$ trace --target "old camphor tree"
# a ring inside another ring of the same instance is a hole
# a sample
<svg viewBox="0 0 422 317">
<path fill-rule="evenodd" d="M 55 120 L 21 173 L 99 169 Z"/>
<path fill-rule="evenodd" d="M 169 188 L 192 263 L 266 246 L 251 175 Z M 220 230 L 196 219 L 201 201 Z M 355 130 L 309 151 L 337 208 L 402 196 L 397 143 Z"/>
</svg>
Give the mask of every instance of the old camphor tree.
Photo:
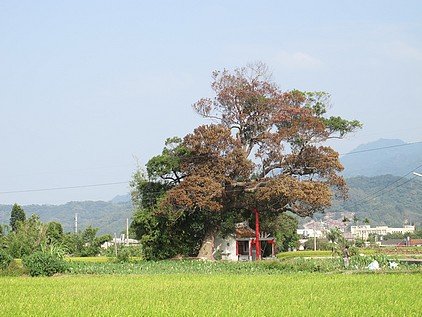
<svg viewBox="0 0 422 317">
<path fill-rule="evenodd" d="M 214 72 L 212 86 L 216 96 L 212 98 L 203 98 L 192 106 L 199 115 L 212 120 L 212 124 L 200 126 L 182 139 L 176 138 L 168 139 L 161 155 L 152 158 L 147 165 L 147 177 L 138 172 L 133 179 L 133 196 L 136 209 L 132 228 L 141 239 L 146 258 L 163 258 L 178 255 L 196 255 L 204 240 L 218 233 L 225 234 L 233 231 L 235 222 L 253 219 L 253 208 L 259 209 L 263 228 L 274 223 L 281 214 L 288 211 L 301 216 L 309 216 L 329 206 L 333 193 L 346 196 L 346 187 L 343 178 L 338 174 L 343 168 L 339 161 L 338 153 L 322 143 L 331 138 L 340 138 L 360 127 L 360 123 L 326 115 L 330 95 L 322 92 L 282 91 L 270 79 L 266 66 L 262 64 L 256 64 L 233 71 Z"/>
</svg>

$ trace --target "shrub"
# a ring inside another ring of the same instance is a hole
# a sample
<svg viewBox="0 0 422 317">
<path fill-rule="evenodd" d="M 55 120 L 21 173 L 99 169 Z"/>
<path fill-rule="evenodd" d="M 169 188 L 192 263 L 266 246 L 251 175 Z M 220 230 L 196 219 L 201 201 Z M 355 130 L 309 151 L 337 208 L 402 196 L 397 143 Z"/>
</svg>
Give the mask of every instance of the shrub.
<svg viewBox="0 0 422 317">
<path fill-rule="evenodd" d="M 353 267 L 357 269 L 363 269 L 367 268 L 370 263 L 375 260 L 379 263 L 381 269 L 382 268 L 388 268 L 391 261 L 398 262 L 398 260 L 383 254 L 377 254 L 373 255 L 362 255 L 352 256 L 351 259 L 350 263 L 351 267 Z"/>
<path fill-rule="evenodd" d="M 30 276 L 51 276 L 57 273 L 63 273 L 68 269 L 68 264 L 63 260 L 53 254 L 39 251 L 32 254 L 23 258 L 23 265 L 28 269 Z"/>
<path fill-rule="evenodd" d="M 59 244 L 52 243 L 48 245 L 43 243 L 42 245 L 41 243 L 41 251 L 44 253 L 48 253 L 60 259 L 64 259 L 65 256 L 68 252 L 65 245 L 57 245 Z"/>
<path fill-rule="evenodd" d="M 141 257 L 142 255 L 142 251 L 140 246 L 138 245 L 132 245 L 128 246 L 124 245 L 119 245 L 118 248 L 118 252 L 119 254 L 120 250 L 126 249 L 129 253 L 130 257 Z M 111 257 L 115 257 L 115 249 L 114 245 L 112 246 L 111 246 L 106 249 L 102 249 L 101 251 L 101 255 L 104 256 Z"/>
<path fill-rule="evenodd" d="M 6 269 L 0 270 L 0 276 L 21 276 L 25 274 L 27 274 L 27 270 L 20 265 L 16 260 L 12 260 L 12 261 Z"/>
<path fill-rule="evenodd" d="M 317 250 L 323 250 L 325 251 L 332 250 L 333 246 L 333 244 L 326 239 L 316 239 L 317 245 Z M 309 238 L 305 243 L 304 246 L 306 251 L 307 250 L 312 251 L 314 248 L 314 240 L 313 238 Z"/>
<path fill-rule="evenodd" d="M 11 255 L 4 250 L 0 250 L 0 269 L 3 270 L 7 269 L 10 264 L 11 263 L 13 259 Z"/>
<path fill-rule="evenodd" d="M 122 248 L 117 254 L 116 261 L 120 263 L 126 263 L 130 261 L 130 256 L 131 254 L 129 249 L 127 248 Z"/>
</svg>

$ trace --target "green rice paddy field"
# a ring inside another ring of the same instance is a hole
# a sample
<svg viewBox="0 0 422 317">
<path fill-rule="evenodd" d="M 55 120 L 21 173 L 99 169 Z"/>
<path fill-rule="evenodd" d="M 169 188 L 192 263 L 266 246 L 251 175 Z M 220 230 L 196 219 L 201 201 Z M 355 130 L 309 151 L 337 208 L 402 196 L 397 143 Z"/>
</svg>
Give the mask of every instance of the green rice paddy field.
<svg viewBox="0 0 422 317">
<path fill-rule="evenodd" d="M 66 275 L 49 278 L 11 277 L 0 277 L 0 316 L 7 316 L 422 316 L 422 274 L 373 273 L 353 274 L 292 273 L 275 275 L 218 274 L 210 275 L 188 274 L 152 275 Z"/>
</svg>

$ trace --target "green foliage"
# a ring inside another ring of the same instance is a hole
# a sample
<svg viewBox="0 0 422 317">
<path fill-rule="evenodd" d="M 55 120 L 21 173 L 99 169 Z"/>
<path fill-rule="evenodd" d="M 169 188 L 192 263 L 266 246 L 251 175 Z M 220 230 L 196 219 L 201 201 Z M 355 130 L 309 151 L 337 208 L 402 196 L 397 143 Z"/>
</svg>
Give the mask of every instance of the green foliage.
<svg viewBox="0 0 422 317">
<path fill-rule="evenodd" d="M 9 253 L 4 250 L 0 249 L 0 270 L 4 270 L 7 269 L 10 264 L 13 260 L 13 258 Z"/>
<path fill-rule="evenodd" d="M 49 243 L 53 243 L 58 244 L 56 243 L 61 243 L 63 238 L 63 229 L 61 223 L 57 222 L 49 222 L 48 224 L 47 222 L 46 237 L 46 238 Z"/>
<path fill-rule="evenodd" d="M 103 235 L 99 236 L 94 239 L 95 243 L 96 243 L 101 246 L 103 243 L 113 240 L 112 235 L 108 234 Z"/>
<path fill-rule="evenodd" d="M 128 245 L 130 246 L 124 245 L 118 245 L 118 249 L 117 252 L 118 254 L 122 251 L 126 253 L 131 257 L 140 259 L 142 256 L 142 251 L 140 246 L 138 245 Z M 102 250 L 101 255 L 109 257 L 115 257 L 115 250 L 114 246 L 111 246 L 106 249 Z"/>
<path fill-rule="evenodd" d="M 422 229 L 418 229 L 420 230 L 416 230 L 415 232 L 409 234 L 410 238 L 415 239 L 422 239 Z"/>
<path fill-rule="evenodd" d="M 299 255 L 304 252 L 299 251 L 297 252 L 287 252 L 289 256 L 282 257 L 278 260 L 270 260 L 251 262 L 209 261 L 193 260 L 173 260 L 151 261 L 138 261 L 133 259 L 129 262 L 122 262 L 110 261 L 101 263 L 92 261 L 83 262 L 83 259 L 70 262 L 69 274 L 96 274 L 101 275 L 114 274 L 127 275 L 125 274 L 158 275 L 181 274 L 203 274 L 207 275 L 218 274 L 225 274 L 234 275 L 238 274 L 253 275 L 275 275 L 284 273 L 305 272 L 336 272 L 345 271 L 341 257 L 332 257 L 331 254 L 318 252 L 313 254 L 308 253 L 308 257 Z M 351 256 L 351 264 L 348 270 L 359 272 L 367 271 L 367 265 L 375 259 L 377 259 L 382 267 L 383 271 L 390 271 L 388 265 L 389 261 L 394 261 L 394 258 L 377 254 L 369 256 Z M 422 266 L 408 267 L 401 265 L 394 271 L 417 272 L 422 272 Z M 293 257 L 289 253 L 295 253 L 298 255 Z"/>
<path fill-rule="evenodd" d="M 157 182 L 148 181 L 142 171 L 139 170 L 134 173 L 131 183 L 132 191 L 132 198 L 133 204 L 137 209 L 142 208 L 144 209 L 153 207 L 170 187 L 167 183 Z"/>
<path fill-rule="evenodd" d="M 378 262 L 381 269 L 388 269 L 389 265 L 389 263 L 393 261 L 398 263 L 398 260 L 389 256 L 385 254 L 375 254 L 373 255 L 355 255 L 350 258 L 350 267 L 353 269 L 366 269 L 370 263 L 374 261 L 375 260 Z"/>
<path fill-rule="evenodd" d="M 20 222 L 24 222 L 26 218 L 25 212 L 21 206 L 15 203 L 13 206 L 11 211 L 10 224 L 12 231 L 16 231 Z"/>
<path fill-rule="evenodd" d="M 57 258 L 64 259 L 65 255 L 67 254 L 67 250 L 63 245 L 59 245 L 52 243 L 50 244 L 42 244 L 41 247 L 41 252 L 50 254 L 57 257 Z"/>
<path fill-rule="evenodd" d="M 337 228 L 331 228 L 327 233 L 327 239 L 332 243 L 340 242 L 342 240 L 343 236 L 341 231 Z"/>
<path fill-rule="evenodd" d="M 79 256 L 83 247 L 83 243 L 80 234 L 71 233 L 67 233 L 63 235 L 63 244 L 64 246 L 67 250 L 69 255 L 78 256 Z"/>
<path fill-rule="evenodd" d="M 321 250 L 326 251 L 330 250 L 332 253 L 333 249 L 333 244 L 329 241 L 327 239 L 321 238 L 317 238 L 316 240 L 317 250 Z M 314 248 L 314 238 L 310 238 L 305 242 L 304 246 L 305 250 L 313 250 Z"/>
<path fill-rule="evenodd" d="M 346 134 L 356 130 L 357 129 L 362 127 L 363 125 L 359 121 L 355 120 L 346 120 L 340 117 L 338 117 L 332 116 L 324 120 L 325 125 L 332 131 L 336 131 L 339 133 L 339 137 L 343 137 Z"/>
<path fill-rule="evenodd" d="M 68 233 L 63 236 L 63 247 L 67 250 L 68 254 L 75 256 L 89 257 L 98 255 L 101 251 L 101 244 L 112 239 L 110 235 L 104 235 L 97 237 L 98 228 L 94 228 L 90 226 L 81 233 L 76 234 L 74 233 Z"/>
<path fill-rule="evenodd" d="M 406 235 L 402 233 L 396 232 L 394 233 L 390 233 L 386 234 L 383 238 L 383 240 L 398 239 L 405 239 L 409 234 Z"/>
<path fill-rule="evenodd" d="M 7 237 L 5 233 L 6 230 L 0 225 L 1 230 L 2 234 L 0 234 L 0 249 L 8 247 L 7 246 Z"/>
<path fill-rule="evenodd" d="M 126 263 L 130 262 L 130 257 L 131 253 L 129 249 L 127 248 L 121 248 L 117 254 L 116 261 L 120 263 Z"/>
<path fill-rule="evenodd" d="M 39 249 L 42 243 L 45 243 L 46 239 L 46 227 L 39 219 L 37 215 L 33 215 L 26 220 L 22 222 L 18 222 L 16 230 L 11 232 L 7 237 L 5 243 L 7 246 L 9 253 L 15 258 L 21 258 L 34 252 Z"/>
<path fill-rule="evenodd" d="M 268 225 L 268 232 L 272 233 L 276 237 L 277 245 L 278 252 L 287 251 L 290 249 L 297 248 L 299 241 L 299 236 L 297 233 L 298 224 L 298 220 L 292 216 L 282 212 L 272 224 Z M 263 228 L 265 229 L 265 224 Z"/>
<path fill-rule="evenodd" d="M 388 234 L 384 236 L 384 240 L 393 239 L 404 239 L 408 237 L 409 237 L 413 239 L 421 239 L 422 237 L 422 230 L 416 230 L 415 232 L 411 233 L 401 233 L 397 232 L 393 233 L 388 233 Z"/>
<path fill-rule="evenodd" d="M 278 259 L 294 258 L 303 257 L 331 257 L 333 252 L 329 251 L 324 251 L 320 250 L 318 251 L 302 251 L 284 252 L 278 253 L 277 256 Z"/>
<path fill-rule="evenodd" d="M 363 239 L 357 238 L 359 239 L 355 239 L 354 243 L 356 247 L 360 248 L 365 246 L 365 241 Z"/>
<path fill-rule="evenodd" d="M 170 188 L 168 184 L 147 181 L 141 172 L 138 171 L 133 178 L 132 185 L 133 191 L 132 195 L 134 202 L 135 210 L 130 230 L 140 242 L 143 258 L 149 260 L 159 260 L 173 257 L 177 255 L 188 256 L 196 256 L 207 229 L 211 225 L 209 215 L 205 212 L 200 211 L 191 213 L 175 213 L 171 210 L 161 209 L 157 207 L 161 196 Z"/>
<path fill-rule="evenodd" d="M 68 264 L 62 259 L 53 254 L 45 252 L 39 251 L 23 258 L 22 260 L 24 267 L 28 269 L 29 274 L 32 276 L 51 276 L 58 273 L 64 273 L 68 268 Z"/>
<path fill-rule="evenodd" d="M 176 260 L 151 261 L 125 262 L 109 262 L 105 263 L 85 262 L 70 262 L 70 270 L 71 274 L 136 274 L 159 275 L 180 274 L 229 274 L 233 275 L 237 274 L 258 275 L 264 274 L 273 275 L 282 273 L 303 272 L 330 272 L 342 270 L 341 260 L 339 258 L 331 259 L 316 259 L 294 258 L 289 258 L 282 261 L 231 262 L 227 261 Z"/>
<path fill-rule="evenodd" d="M 339 228 L 332 228 L 328 231 L 327 235 L 327 239 L 329 240 L 330 247 L 333 254 L 341 255 L 343 251 L 344 248 L 349 245 L 348 241 L 344 238 L 343 234 L 340 230 Z"/>
<path fill-rule="evenodd" d="M 404 219 L 410 217 L 412 222 L 417 226 L 422 223 L 422 210 L 420 207 L 422 204 L 422 188 L 421 184 L 415 181 L 409 182 L 405 179 L 400 180 L 400 177 L 389 175 L 369 177 L 357 177 L 346 179 L 349 189 L 349 198 L 346 202 L 340 199 L 334 199 L 331 210 L 337 212 L 352 212 L 356 214 L 353 220 L 353 225 L 360 224 L 369 221 L 372 226 L 381 225 L 387 225 L 393 227 L 402 227 Z"/>
<path fill-rule="evenodd" d="M 165 146 L 163 150 L 161 155 L 155 156 L 150 159 L 146 165 L 148 176 L 151 180 L 158 181 L 163 181 L 167 183 L 179 183 L 183 177 L 183 176 L 180 170 L 181 157 L 187 154 L 187 150 L 182 144 L 182 139 L 177 137 L 169 138 L 165 141 Z"/>
<path fill-rule="evenodd" d="M 311 109 L 315 114 L 316 115 L 321 117 L 322 116 L 327 112 L 327 107 L 329 104 L 330 96 L 331 95 L 325 92 L 302 92 L 298 90 L 294 92 L 298 93 L 303 94 L 306 99 L 305 103 L 305 107 Z"/>
<path fill-rule="evenodd" d="M 340 270 L 339 263 L 339 259 L 309 259 L 301 257 L 297 258 L 286 259 L 285 261 L 279 262 L 281 267 L 283 271 L 288 272 L 332 272 Z"/>
<path fill-rule="evenodd" d="M 135 212 L 131 226 L 136 234 L 136 238 L 140 240 L 142 252 L 142 257 L 147 260 L 159 260 L 173 257 L 177 255 L 190 256 L 195 256 L 199 250 L 202 241 L 205 235 L 206 227 L 206 218 L 203 213 L 183 214 L 176 218 L 171 214 L 161 211 L 146 209 L 140 209 Z"/>
<path fill-rule="evenodd" d="M 26 269 L 22 267 L 21 263 L 17 263 L 19 262 L 16 260 L 12 260 L 8 266 L 4 269 L 0 269 L 0 276 L 22 276 L 28 274 L 27 270 Z"/>
<path fill-rule="evenodd" d="M 297 96 L 304 98 L 304 107 L 310 109 L 318 117 L 322 119 L 327 129 L 333 136 L 337 135 L 337 137 L 342 138 L 347 134 L 363 127 L 363 124 L 357 120 L 347 120 L 337 116 L 333 116 L 326 118 L 323 116 L 327 113 L 327 109 L 330 105 L 330 94 L 325 92 L 320 91 L 310 92 L 303 92 L 298 90 L 294 90 L 290 92 Z"/>
</svg>

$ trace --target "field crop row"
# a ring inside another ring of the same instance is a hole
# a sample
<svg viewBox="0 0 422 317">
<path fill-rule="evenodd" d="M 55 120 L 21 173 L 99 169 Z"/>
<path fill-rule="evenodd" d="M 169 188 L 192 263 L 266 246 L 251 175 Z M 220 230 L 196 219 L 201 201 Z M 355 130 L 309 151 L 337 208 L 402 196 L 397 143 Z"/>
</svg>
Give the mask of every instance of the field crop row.
<svg viewBox="0 0 422 317">
<path fill-rule="evenodd" d="M 127 275 L 140 274 L 154 275 L 169 274 L 241 274 L 256 275 L 265 274 L 270 275 L 300 272 L 342 272 L 346 271 L 351 272 L 368 272 L 367 266 L 376 258 L 384 272 L 417 272 L 422 273 L 422 265 L 407 265 L 404 263 L 400 263 L 398 268 L 393 269 L 389 269 L 389 258 L 381 255 L 375 256 L 355 256 L 351 258 L 351 265 L 345 270 L 342 259 L 338 258 L 318 258 L 314 259 L 306 258 L 289 258 L 281 260 L 269 261 L 245 262 L 209 261 L 193 260 L 171 260 L 154 262 L 150 261 L 139 261 L 128 263 L 119 263 L 107 262 L 103 263 L 89 262 L 71 262 L 68 273 L 73 275 L 86 274 L 94 274 L 98 275 L 111 274 Z"/>
<path fill-rule="evenodd" d="M 1 288 L 0 299 L 3 314 L 10 316 L 420 316 L 422 305 L 420 298 L 420 290 L 422 286 L 422 274 L 361 274 L 357 275 L 343 274 L 295 274 L 279 275 L 193 275 L 189 274 L 167 275 L 95 276 L 65 276 L 50 278 L 0 277 Z"/>
</svg>

